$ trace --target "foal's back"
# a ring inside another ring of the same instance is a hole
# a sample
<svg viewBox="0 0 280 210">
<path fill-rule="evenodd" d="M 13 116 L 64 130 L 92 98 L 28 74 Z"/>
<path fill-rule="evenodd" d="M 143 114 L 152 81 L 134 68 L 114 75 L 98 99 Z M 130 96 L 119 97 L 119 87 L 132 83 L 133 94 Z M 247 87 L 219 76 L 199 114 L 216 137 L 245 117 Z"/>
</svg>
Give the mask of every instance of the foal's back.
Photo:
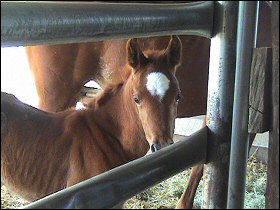
<svg viewBox="0 0 280 210">
<path fill-rule="evenodd" d="M 68 163 L 69 150 L 71 138 L 64 134 L 62 124 L 65 114 L 56 114 L 55 118 L 52 113 L 47 113 L 22 103 L 13 96 L 7 94 L 1 93 L 1 114 L 4 118 L 3 125 L 1 121 L 1 175 L 4 179 L 4 183 L 8 188 L 29 201 L 61 189 L 65 186 Z"/>
<path fill-rule="evenodd" d="M 1 93 L 1 134 L 1 179 L 7 187 L 9 189 L 28 201 L 32 201 L 46 196 L 64 188 L 71 186 L 124 163 L 128 161 L 116 139 L 104 132 L 104 126 L 102 126 L 102 114 L 97 114 L 95 107 L 87 110 L 83 110 L 79 111 L 70 109 L 62 112 L 54 113 L 50 113 L 42 111 L 21 102 L 12 95 Z"/>
</svg>

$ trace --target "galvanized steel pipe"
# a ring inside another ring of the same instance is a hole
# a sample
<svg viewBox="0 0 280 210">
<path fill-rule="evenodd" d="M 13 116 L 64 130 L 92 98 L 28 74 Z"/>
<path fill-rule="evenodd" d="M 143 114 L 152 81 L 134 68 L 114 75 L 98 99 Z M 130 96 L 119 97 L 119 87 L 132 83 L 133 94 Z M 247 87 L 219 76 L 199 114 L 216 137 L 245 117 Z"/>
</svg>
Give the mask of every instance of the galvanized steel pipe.
<svg viewBox="0 0 280 210">
<path fill-rule="evenodd" d="M 211 40 L 208 91 L 207 116 L 207 125 L 209 129 L 207 163 L 204 169 L 204 195 L 202 208 L 211 209 L 224 209 L 227 205 L 227 197 L 229 165 L 232 116 L 233 105 L 234 87 L 235 68 L 236 60 L 236 34 L 237 28 L 238 2 L 232 1 L 215 1 L 214 28 L 214 36 Z"/>
<path fill-rule="evenodd" d="M 214 2 L 209 1 L 188 3 L 164 4 L 140 3 L 107 3 L 85 2 L 14 2 L 1 2 L 1 47 L 17 46 L 38 45 L 54 44 L 73 43 L 95 41 L 109 39 L 137 37 L 158 36 L 174 34 L 181 35 L 196 35 L 210 38 L 212 35 L 213 13 L 213 8 Z"/>
<path fill-rule="evenodd" d="M 245 187 L 246 177 L 246 170 L 248 155 L 248 149 L 249 145 L 248 136 L 249 103 L 250 74 L 253 49 L 255 44 L 255 40 L 257 11 L 257 1 L 241 1 L 239 4 L 238 29 L 237 34 L 237 48 L 236 69 L 235 84 L 232 131 L 232 139 L 230 157 L 229 185 L 228 190 L 228 201 L 227 208 L 232 209 L 239 209 L 244 208 Z"/>
</svg>

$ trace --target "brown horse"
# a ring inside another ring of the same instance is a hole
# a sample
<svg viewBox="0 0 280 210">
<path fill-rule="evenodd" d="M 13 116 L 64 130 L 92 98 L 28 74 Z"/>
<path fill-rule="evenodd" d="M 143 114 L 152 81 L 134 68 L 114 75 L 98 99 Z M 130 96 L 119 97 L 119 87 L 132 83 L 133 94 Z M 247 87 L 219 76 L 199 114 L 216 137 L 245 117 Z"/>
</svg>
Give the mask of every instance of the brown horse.
<svg viewBox="0 0 280 210">
<path fill-rule="evenodd" d="M 127 64 L 122 71 L 131 72 L 123 83 L 107 86 L 102 94 L 88 104 L 88 108 L 83 110 L 70 109 L 56 113 L 46 112 L 24 104 L 9 94 L 1 93 L 1 117 L 1 179 L 9 189 L 28 201 L 34 201 L 52 193 L 75 184 L 130 161 L 143 156 L 150 150 L 154 152 L 173 143 L 173 136 L 177 111 L 177 105 L 181 95 L 178 82 L 175 75 L 175 71 L 181 60 L 181 42 L 178 36 L 173 36 L 165 50 L 157 51 L 149 51 L 145 56 L 141 51 L 136 39 L 129 40 L 127 44 Z"/>
<path fill-rule="evenodd" d="M 39 46 L 25 47 L 29 61 L 30 67 L 33 73 L 37 90 L 39 97 L 39 108 L 48 111 L 57 112 L 75 105 L 79 99 L 82 90 L 85 83 L 92 79 L 96 81 L 102 88 L 108 83 L 112 83 L 125 81 L 130 71 L 121 70 L 126 63 L 125 57 L 126 57 L 125 45 L 127 40 L 123 39 L 121 40 L 111 40 L 95 42 L 72 44 Z M 182 97 L 178 106 L 178 110 L 177 117 L 187 117 L 199 115 L 206 113 L 207 92 L 208 80 L 208 68 L 210 40 L 202 37 L 192 36 L 179 36 L 182 43 L 182 58 L 181 63 L 176 74 L 179 82 Z M 198 166 L 193 171 L 188 187 L 177 204 L 177 208 L 192 208 L 196 190 L 202 175 L 203 166 Z M 168 44 L 169 40 L 169 36 L 164 37 L 151 37 L 138 39 L 139 46 L 145 57 L 152 50 L 163 50 Z M 201 176 L 195 176 L 200 173 Z M 82 100 L 83 102 L 88 100 Z"/>
<path fill-rule="evenodd" d="M 91 80 L 95 81 L 103 88 L 107 83 L 124 81 L 129 73 L 125 71 L 120 71 L 126 63 L 125 59 L 126 55 L 125 47 L 127 40 L 122 39 L 120 40 L 110 40 L 94 42 L 58 45 L 35 46 L 25 47 L 29 61 L 30 67 L 34 76 L 39 99 L 39 108 L 51 112 L 61 111 L 76 104 L 80 97 L 80 93 L 83 89 L 84 84 Z M 178 117 L 187 117 L 205 114 L 206 110 L 208 77 L 208 65 L 210 40 L 205 38 L 193 36 L 179 36 L 182 42 L 182 53 L 183 51 L 182 63 L 178 68 L 177 76 L 182 92 L 182 98 L 178 106 Z M 138 39 L 141 49 L 145 54 L 152 50 L 162 50 L 167 47 L 169 40 L 169 36 L 163 37 L 154 37 Z"/>
</svg>

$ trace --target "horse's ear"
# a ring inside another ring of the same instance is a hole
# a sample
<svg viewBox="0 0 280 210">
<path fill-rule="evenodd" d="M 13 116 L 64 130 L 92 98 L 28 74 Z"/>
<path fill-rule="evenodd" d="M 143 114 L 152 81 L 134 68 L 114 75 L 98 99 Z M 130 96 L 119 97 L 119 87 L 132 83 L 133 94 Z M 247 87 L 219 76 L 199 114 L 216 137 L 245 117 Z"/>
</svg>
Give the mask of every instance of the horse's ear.
<svg viewBox="0 0 280 210">
<path fill-rule="evenodd" d="M 182 50 L 182 45 L 181 41 L 177 35 L 172 35 L 167 48 L 165 52 L 165 53 L 167 57 L 167 61 L 168 59 L 169 64 L 175 67 L 176 67 L 181 64 Z"/>
<path fill-rule="evenodd" d="M 137 40 L 136 38 L 131 38 L 133 39 L 129 39 L 127 43 L 127 60 L 129 65 L 135 69 L 138 67 L 145 65 L 146 61 L 146 58 L 141 50 Z"/>
</svg>

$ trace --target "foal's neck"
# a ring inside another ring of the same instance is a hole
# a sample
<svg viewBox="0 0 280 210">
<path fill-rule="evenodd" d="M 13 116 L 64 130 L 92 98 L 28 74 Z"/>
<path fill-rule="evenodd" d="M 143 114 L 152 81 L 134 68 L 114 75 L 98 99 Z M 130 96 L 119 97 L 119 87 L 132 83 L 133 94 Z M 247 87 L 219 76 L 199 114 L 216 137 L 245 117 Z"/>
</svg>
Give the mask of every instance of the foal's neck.
<svg viewBox="0 0 280 210">
<path fill-rule="evenodd" d="M 132 90 L 132 78 L 128 78 L 124 84 L 120 88 L 105 104 L 100 106 L 97 112 L 100 120 L 103 120 L 103 124 L 106 130 L 119 141 L 123 149 L 126 153 L 131 159 L 135 159 L 144 156 L 148 151 L 149 145 L 146 139 L 145 134 L 137 110 L 137 108 L 133 99 Z"/>
</svg>

